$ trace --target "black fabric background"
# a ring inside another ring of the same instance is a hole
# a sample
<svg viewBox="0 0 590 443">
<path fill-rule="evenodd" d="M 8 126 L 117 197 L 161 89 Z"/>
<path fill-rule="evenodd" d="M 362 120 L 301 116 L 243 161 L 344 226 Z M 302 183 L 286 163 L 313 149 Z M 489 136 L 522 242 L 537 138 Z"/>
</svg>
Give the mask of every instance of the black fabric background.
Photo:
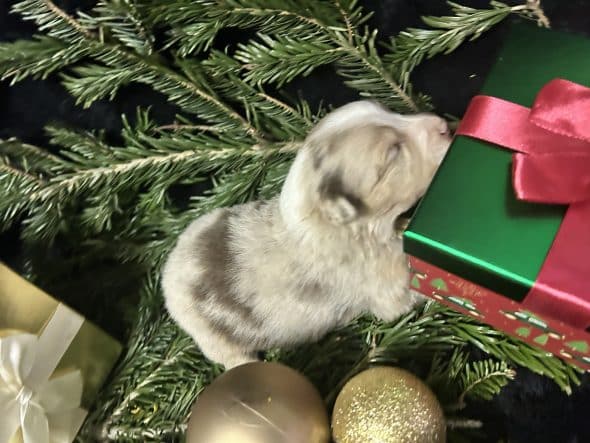
<svg viewBox="0 0 590 443">
<path fill-rule="evenodd" d="M 173 120 L 174 112 L 161 95 L 139 86 L 126 87 L 114 102 L 101 101 L 84 111 L 76 106 L 54 76 L 45 81 L 26 80 L 12 87 L 0 81 L 0 138 L 15 136 L 25 141 L 40 144 L 46 144 L 42 128 L 49 122 L 56 122 L 81 128 L 106 130 L 109 136 L 116 137 L 121 127 L 120 116 L 123 112 L 131 116 L 138 105 L 151 105 L 155 118 L 165 124 Z M 513 442 L 581 443 L 590 441 L 590 428 L 587 417 L 590 410 L 590 383 L 588 379 L 568 397 L 551 382 L 521 368 L 515 382 L 511 384 L 492 402 L 473 406 L 471 410 L 474 416 L 484 419 L 487 423 L 486 429 L 492 438 Z M 418 68 L 413 77 L 415 88 L 431 95 L 438 111 L 458 116 L 462 115 L 471 97 L 477 92 L 494 60 L 494 56 L 506 28 L 505 24 L 497 27 L 476 41 L 465 44 L 451 55 L 438 57 L 426 62 Z M 420 25 L 419 16 L 443 14 L 449 9 L 443 0 L 365 0 L 360 3 L 375 13 L 371 25 L 377 27 L 383 37 L 393 35 L 406 27 Z M 330 69 L 320 69 L 307 78 L 296 81 L 292 87 L 292 92 L 298 92 L 313 104 L 323 102 L 338 105 L 356 98 L 355 93 L 343 87 Z M 544 0 L 543 5 L 554 28 L 584 34 L 590 36 L 590 0 Z M 34 31 L 34 27 L 9 14 L 10 1 L 0 0 L 0 41 L 10 41 L 21 38 L 28 38 Z M 0 236 L 0 259 L 16 266 L 20 252 L 17 228 Z M 94 314 L 100 299 L 79 297 L 72 304 L 101 325 L 102 315 Z M 90 8 L 94 2 L 89 0 L 63 0 L 54 2 L 69 11 Z M 463 0 L 462 4 L 477 7 L 486 7 L 488 0 Z M 124 326 L 112 327 L 111 333 L 124 337 Z M 240 38 L 229 34 L 225 39 Z M 522 1 L 506 1 L 515 5 Z"/>
</svg>

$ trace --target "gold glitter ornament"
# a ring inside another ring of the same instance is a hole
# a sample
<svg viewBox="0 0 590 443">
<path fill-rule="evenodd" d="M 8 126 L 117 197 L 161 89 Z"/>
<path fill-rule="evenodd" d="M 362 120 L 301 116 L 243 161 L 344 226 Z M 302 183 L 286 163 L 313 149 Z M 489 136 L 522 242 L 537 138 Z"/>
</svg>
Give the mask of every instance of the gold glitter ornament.
<svg viewBox="0 0 590 443">
<path fill-rule="evenodd" d="M 438 400 L 429 388 L 419 379 L 407 371 L 391 367 L 374 367 L 360 373 L 348 381 L 336 399 L 332 419 L 333 439 L 337 443 L 444 443 L 446 439 L 446 426 L 444 414 Z"/>
<path fill-rule="evenodd" d="M 255 362 L 233 368 L 220 376 L 200 394 L 193 408 L 186 433 L 186 443 L 328 443 L 330 436 L 329 421 L 323 400 L 313 385 L 303 376 L 289 367 L 277 363 Z"/>
</svg>

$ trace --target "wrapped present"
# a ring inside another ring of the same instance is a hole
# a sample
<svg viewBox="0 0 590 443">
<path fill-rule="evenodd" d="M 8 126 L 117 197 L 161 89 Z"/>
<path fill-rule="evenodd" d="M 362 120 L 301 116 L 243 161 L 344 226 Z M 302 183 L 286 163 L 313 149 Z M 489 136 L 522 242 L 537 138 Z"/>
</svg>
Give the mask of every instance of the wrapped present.
<svg viewBox="0 0 590 443">
<path fill-rule="evenodd" d="M 404 248 L 409 256 L 413 274 L 411 284 L 416 290 L 445 304 L 558 356 L 586 370 L 590 369 L 590 287 L 586 280 L 590 277 L 590 116 L 590 39 L 519 24 L 511 30 L 479 96 L 473 99 L 459 127 L 450 149 L 404 235 Z"/>
<path fill-rule="evenodd" d="M 121 353 L 121 344 L 71 309 L 43 292 L 0 263 L 0 443 L 68 443 L 73 441 L 86 416 L 89 407 Z"/>
</svg>

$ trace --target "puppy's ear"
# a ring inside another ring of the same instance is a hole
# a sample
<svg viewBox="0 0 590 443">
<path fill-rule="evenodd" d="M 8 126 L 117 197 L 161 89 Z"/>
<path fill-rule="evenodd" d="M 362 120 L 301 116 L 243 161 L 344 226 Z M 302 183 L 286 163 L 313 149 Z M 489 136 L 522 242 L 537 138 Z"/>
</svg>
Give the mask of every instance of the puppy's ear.
<svg viewBox="0 0 590 443">
<path fill-rule="evenodd" d="M 322 179 L 319 186 L 320 206 L 321 211 L 327 219 L 336 224 L 344 224 L 349 223 L 361 216 L 365 212 L 366 207 L 362 200 L 349 191 L 344 187 L 341 173 L 337 171 L 325 175 Z"/>
<path fill-rule="evenodd" d="M 344 197 L 337 197 L 334 199 L 327 199 L 322 202 L 321 210 L 327 219 L 336 224 L 345 224 L 349 223 L 358 217 L 358 211 L 351 203 L 351 202 Z"/>
</svg>

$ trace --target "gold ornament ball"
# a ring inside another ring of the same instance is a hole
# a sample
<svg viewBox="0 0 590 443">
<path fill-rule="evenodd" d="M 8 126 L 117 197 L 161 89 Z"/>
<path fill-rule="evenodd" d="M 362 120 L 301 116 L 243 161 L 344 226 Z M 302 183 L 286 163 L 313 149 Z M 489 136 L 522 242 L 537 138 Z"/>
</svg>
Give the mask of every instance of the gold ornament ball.
<svg viewBox="0 0 590 443">
<path fill-rule="evenodd" d="M 446 426 L 443 411 L 436 397 L 422 381 L 407 371 L 391 367 L 375 367 L 364 371 L 349 380 L 337 397 L 332 418 L 333 437 L 336 443 L 444 443 L 446 439 Z"/>
<path fill-rule="evenodd" d="M 214 380 L 199 396 L 192 410 L 186 435 L 186 443 L 328 443 L 330 436 L 329 420 L 323 401 L 316 389 L 306 378 L 293 369 L 278 363 L 254 362 L 231 369 Z"/>
</svg>

